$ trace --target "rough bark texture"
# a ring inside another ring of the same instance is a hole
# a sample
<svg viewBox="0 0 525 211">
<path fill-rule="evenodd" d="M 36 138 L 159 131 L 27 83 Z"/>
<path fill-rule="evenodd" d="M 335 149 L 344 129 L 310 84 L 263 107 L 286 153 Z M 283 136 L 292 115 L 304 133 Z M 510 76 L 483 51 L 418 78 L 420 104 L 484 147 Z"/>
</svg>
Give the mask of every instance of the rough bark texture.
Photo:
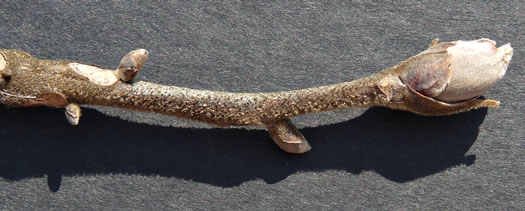
<svg viewBox="0 0 525 211">
<path fill-rule="evenodd" d="M 233 93 L 199 90 L 141 82 L 130 84 L 118 81 L 110 85 L 96 83 L 88 77 L 79 74 L 71 65 L 72 61 L 56 61 L 35 59 L 25 52 L 14 50 L 5 50 L 0 52 L 4 54 L 9 62 L 8 68 L 14 70 L 7 85 L 3 87 L 4 92 L 13 94 L 0 96 L 0 102 L 13 106 L 46 106 L 61 107 L 66 106 L 67 102 L 108 106 L 154 112 L 182 117 L 218 125 L 263 125 L 302 114 L 362 106 L 386 106 L 392 98 L 391 76 L 396 72 L 392 68 L 365 78 L 349 82 L 292 91 L 265 93 Z"/>
</svg>

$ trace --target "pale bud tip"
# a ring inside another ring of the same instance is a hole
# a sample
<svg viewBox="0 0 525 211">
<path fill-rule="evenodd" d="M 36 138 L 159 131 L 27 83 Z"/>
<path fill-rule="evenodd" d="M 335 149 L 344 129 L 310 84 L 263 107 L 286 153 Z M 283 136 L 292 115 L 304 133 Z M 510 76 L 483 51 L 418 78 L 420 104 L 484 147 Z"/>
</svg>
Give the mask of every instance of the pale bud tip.
<svg viewBox="0 0 525 211">
<path fill-rule="evenodd" d="M 450 62 L 451 80 L 446 89 L 437 98 L 448 102 L 465 100 L 479 96 L 495 85 L 497 81 L 501 79 L 506 72 L 509 63 L 512 57 L 513 50 L 509 43 L 496 49 L 496 42 L 488 39 L 481 39 L 470 41 L 457 41 L 455 46 L 448 48 L 447 51 L 451 58 Z"/>
</svg>

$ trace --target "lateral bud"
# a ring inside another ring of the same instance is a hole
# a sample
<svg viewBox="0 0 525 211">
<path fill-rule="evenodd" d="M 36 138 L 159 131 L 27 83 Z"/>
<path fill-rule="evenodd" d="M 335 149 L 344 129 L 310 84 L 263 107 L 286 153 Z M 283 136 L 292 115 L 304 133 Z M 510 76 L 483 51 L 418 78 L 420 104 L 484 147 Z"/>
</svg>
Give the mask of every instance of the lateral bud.
<svg viewBox="0 0 525 211">
<path fill-rule="evenodd" d="M 292 123 L 287 119 L 285 119 L 274 123 L 267 125 L 268 130 L 270 135 L 275 143 L 283 150 L 289 153 L 301 154 L 310 151 L 311 147 L 305 138 Z"/>
<path fill-rule="evenodd" d="M 144 49 L 139 49 L 130 52 L 123 57 L 119 66 L 117 70 L 116 71 L 117 76 L 120 80 L 124 82 L 128 82 L 132 80 L 138 72 L 146 62 L 148 58 L 148 52 Z"/>
<path fill-rule="evenodd" d="M 72 125 L 78 125 L 81 115 L 81 109 L 79 105 L 75 103 L 71 103 L 66 106 L 65 111 L 66 120 Z"/>
</svg>

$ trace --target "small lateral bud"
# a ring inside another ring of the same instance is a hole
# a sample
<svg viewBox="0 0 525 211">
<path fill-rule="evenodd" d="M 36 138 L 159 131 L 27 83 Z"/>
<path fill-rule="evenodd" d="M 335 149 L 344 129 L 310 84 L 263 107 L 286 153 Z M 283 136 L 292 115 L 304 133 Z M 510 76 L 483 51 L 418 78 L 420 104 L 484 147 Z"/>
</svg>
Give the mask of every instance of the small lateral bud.
<svg viewBox="0 0 525 211">
<path fill-rule="evenodd" d="M 79 105 L 74 103 L 71 103 L 66 106 L 65 112 L 66 120 L 72 125 L 78 125 L 80 117 L 81 117 L 81 109 Z"/>
<path fill-rule="evenodd" d="M 283 150 L 289 153 L 301 154 L 310 151 L 311 147 L 305 138 L 291 122 L 287 119 L 271 124 L 267 125 L 268 130 L 270 135 L 276 144 Z"/>
<path fill-rule="evenodd" d="M 117 70 L 117 75 L 119 79 L 125 82 L 130 82 L 146 62 L 148 58 L 148 52 L 144 49 L 139 49 L 130 52 L 126 55 L 123 58 Z"/>
</svg>

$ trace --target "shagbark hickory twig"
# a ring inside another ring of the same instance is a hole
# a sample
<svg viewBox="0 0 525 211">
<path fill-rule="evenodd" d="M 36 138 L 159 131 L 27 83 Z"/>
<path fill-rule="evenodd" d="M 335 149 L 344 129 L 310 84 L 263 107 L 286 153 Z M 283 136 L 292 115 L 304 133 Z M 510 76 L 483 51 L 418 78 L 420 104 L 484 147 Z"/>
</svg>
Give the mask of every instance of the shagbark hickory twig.
<svg viewBox="0 0 525 211">
<path fill-rule="evenodd" d="M 447 115 L 482 107 L 498 107 L 499 101 L 476 99 L 498 81 L 504 74 L 512 55 L 512 49 L 509 44 L 496 49 L 495 42 L 485 39 L 471 41 L 462 41 L 439 43 L 435 40 L 428 49 L 394 66 L 367 77 L 348 82 L 298 90 L 267 93 L 235 93 L 200 90 L 143 82 L 129 83 L 147 60 L 148 54 L 146 50 L 141 49 L 130 52 L 122 60 L 116 71 L 78 62 L 46 60 L 37 59 L 20 50 L 0 50 L 0 103 L 18 107 L 40 106 L 65 107 L 67 121 L 74 125 L 78 124 L 81 113 L 80 104 L 99 105 L 153 112 L 196 120 L 220 126 L 243 125 L 266 126 L 277 145 L 287 152 L 296 153 L 303 153 L 310 150 L 310 146 L 304 137 L 288 119 L 294 116 L 309 113 L 354 107 L 379 106 L 408 111 L 422 115 Z"/>
</svg>

